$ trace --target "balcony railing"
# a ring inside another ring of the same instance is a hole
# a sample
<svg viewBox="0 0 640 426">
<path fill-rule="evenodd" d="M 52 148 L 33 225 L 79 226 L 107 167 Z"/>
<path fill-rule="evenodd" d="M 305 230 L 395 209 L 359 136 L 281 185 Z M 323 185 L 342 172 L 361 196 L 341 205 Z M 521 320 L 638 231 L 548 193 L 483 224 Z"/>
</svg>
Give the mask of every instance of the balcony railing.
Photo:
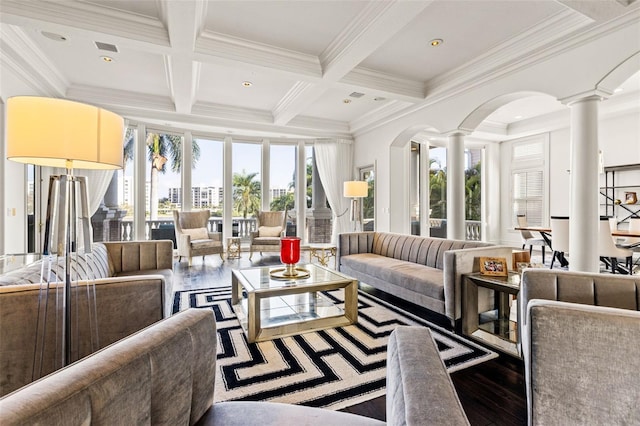
<svg viewBox="0 0 640 426">
<path fill-rule="evenodd" d="M 232 219 L 233 227 L 232 231 L 244 241 L 248 241 L 251 231 L 257 230 L 257 226 L 256 218 L 243 218 L 240 217 Z M 481 241 L 482 237 L 481 232 L 481 221 L 465 221 L 465 230 L 466 240 L 471 241 Z M 149 240 L 153 229 L 158 229 L 164 225 L 173 226 L 174 222 L 173 219 L 167 218 L 168 219 L 148 220 L 145 221 L 145 239 Z M 121 237 L 122 241 L 131 241 L 133 238 L 133 221 L 124 219 L 121 223 Z M 208 222 L 208 228 L 209 232 L 217 232 L 221 227 L 224 220 L 220 217 L 211 217 Z M 428 220 L 430 228 L 440 228 L 444 219 L 436 219 L 432 218 Z"/>
<path fill-rule="evenodd" d="M 233 218 L 232 222 L 233 224 L 232 232 L 243 239 L 249 240 L 250 232 L 257 229 L 256 226 L 256 218 Z M 145 220 L 145 239 L 151 239 L 152 229 L 159 229 L 163 226 L 174 226 L 174 220 L 170 218 L 165 219 L 151 220 Z M 133 221 L 124 219 L 121 223 L 121 237 L 122 241 L 130 241 L 134 238 L 133 233 Z M 208 222 L 208 228 L 209 232 L 217 232 L 221 227 L 224 220 L 220 217 L 211 217 Z"/>
<path fill-rule="evenodd" d="M 476 221 L 466 220 L 465 223 L 465 239 L 469 241 L 481 241 L 482 237 L 481 232 L 482 225 L 481 221 Z M 429 218 L 429 228 L 442 229 L 443 223 L 447 220 L 443 219 Z"/>
</svg>

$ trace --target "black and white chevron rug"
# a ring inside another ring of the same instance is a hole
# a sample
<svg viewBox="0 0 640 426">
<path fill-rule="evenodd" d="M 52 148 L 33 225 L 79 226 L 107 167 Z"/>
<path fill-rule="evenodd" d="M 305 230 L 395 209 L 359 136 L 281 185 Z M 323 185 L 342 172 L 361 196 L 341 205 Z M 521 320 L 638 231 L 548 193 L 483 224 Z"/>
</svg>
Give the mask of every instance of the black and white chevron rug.
<svg viewBox="0 0 640 426">
<path fill-rule="evenodd" d="M 214 398 L 216 402 L 233 400 L 282 402 L 338 410 L 385 394 L 386 352 L 388 337 L 392 330 L 399 325 L 418 325 L 430 328 L 449 373 L 495 358 L 497 354 L 474 343 L 361 291 L 358 296 L 358 323 L 353 325 L 249 344 L 232 308 L 230 287 L 199 290 L 179 291 L 175 294 L 173 308 L 174 313 L 191 307 L 214 309 L 218 331 L 217 370 Z M 338 304 L 344 301 L 342 289 L 324 293 Z"/>
</svg>

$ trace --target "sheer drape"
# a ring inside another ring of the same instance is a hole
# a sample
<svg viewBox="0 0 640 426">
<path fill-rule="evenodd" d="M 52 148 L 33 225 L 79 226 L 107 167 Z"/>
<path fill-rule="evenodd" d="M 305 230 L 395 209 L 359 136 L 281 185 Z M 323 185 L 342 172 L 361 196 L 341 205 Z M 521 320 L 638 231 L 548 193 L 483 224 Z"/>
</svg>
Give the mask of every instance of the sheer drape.
<svg viewBox="0 0 640 426">
<path fill-rule="evenodd" d="M 73 172 L 75 176 L 85 176 L 87 179 L 87 183 L 89 198 L 88 202 L 90 215 L 92 216 L 98 209 L 104 198 L 106 192 L 113 177 L 114 170 L 100 170 L 78 169 L 74 169 Z M 66 170 L 59 168 L 53 168 L 53 174 L 66 174 Z"/>
<path fill-rule="evenodd" d="M 350 199 L 343 197 L 343 183 L 353 179 L 353 148 L 352 141 L 339 139 L 337 140 L 316 140 L 314 146 L 316 162 L 318 168 L 318 172 L 333 214 L 332 242 L 336 244 L 338 234 L 351 231 L 351 226 L 350 215 L 345 213 L 350 207 Z"/>
</svg>

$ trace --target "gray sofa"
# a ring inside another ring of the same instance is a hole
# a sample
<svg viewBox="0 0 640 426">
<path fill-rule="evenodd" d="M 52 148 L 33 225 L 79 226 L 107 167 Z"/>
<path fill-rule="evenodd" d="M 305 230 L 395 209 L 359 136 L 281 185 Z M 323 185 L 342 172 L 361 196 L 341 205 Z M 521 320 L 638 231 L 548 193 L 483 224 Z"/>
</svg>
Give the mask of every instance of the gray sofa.
<svg viewBox="0 0 640 426">
<path fill-rule="evenodd" d="M 316 408 L 265 402 L 231 402 L 213 403 L 216 362 L 216 328 L 212 310 L 188 309 L 154 325 L 57 372 L 0 399 L 1 422 L 4 426 L 45 423 L 55 425 L 104 424 L 112 425 L 131 424 L 188 424 L 237 426 L 302 425 L 382 425 L 380 421 L 352 414 Z M 401 327 L 392 333 L 389 343 L 387 366 L 387 423 L 393 425 L 467 425 L 468 422 L 428 329 L 419 327 Z"/>
<path fill-rule="evenodd" d="M 340 233 L 338 241 L 337 262 L 340 271 L 374 287 L 448 317 L 452 324 L 461 317 L 461 274 L 479 271 L 478 258 L 482 256 L 503 257 L 507 259 L 507 264 L 511 265 L 512 251 L 511 247 L 497 246 L 481 242 L 452 240 L 379 232 Z"/>
<path fill-rule="evenodd" d="M 588 425 L 600 424 L 615 425 L 640 424 L 640 358 L 638 354 L 640 341 L 640 277 L 530 269 L 524 272 L 519 298 L 519 332 L 524 360 L 529 424 Z"/>
<path fill-rule="evenodd" d="M 79 255 L 79 262 L 73 265 L 73 278 L 78 280 L 78 286 L 74 288 L 74 294 L 86 294 L 87 283 L 95 283 L 96 313 L 99 337 L 98 348 L 104 347 L 168 316 L 172 286 L 173 247 L 171 241 L 95 243 L 93 247 L 93 261 L 86 261 L 87 255 Z M 39 262 L 0 276 L 0 395 L 4 395 L 32 381 L 40 286 L 40 281 L 41 263 Z M 79 316 L 78 326 L 79 346 L 72 350 L 72 357 L 76 359 L 87 355 L 95 350 L 90 341 L 91 334 L 87 296 L 76 297 Z M 54 349 L 55 327 L 47 327 L 42 373 L 46 374 L 56 370 Z M 62 288 L 63 269 L 60 264 L 54 262 L 50 274 L 49 300 L 54 300 L 56 288 Z M 48 309 L 47 314 L 47 324 L 55 324 L 55 309 Z"/>
</svg>

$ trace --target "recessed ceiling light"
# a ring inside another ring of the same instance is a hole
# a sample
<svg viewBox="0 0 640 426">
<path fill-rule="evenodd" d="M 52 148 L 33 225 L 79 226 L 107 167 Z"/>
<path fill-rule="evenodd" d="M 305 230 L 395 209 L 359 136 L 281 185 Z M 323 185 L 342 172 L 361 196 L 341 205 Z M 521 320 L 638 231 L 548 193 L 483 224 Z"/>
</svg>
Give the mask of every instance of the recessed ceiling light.
<svg viewBox="0 0 640 426">
<path fill-rule="evenodd" d="M 343 103 L 347 104 L 351 103 L 351 100 L 349 99 L 345 99 L 344 98 Z"/>
<path fill-rule="evenodd" d="M 113 62 L 113 58 L 112 58 L 108 56 L 101 56 L 100 58 L 105 62 L 109 63 Z"/>
<path fill-rule="evenodd" d="M 242 84 L 245 87 L 251 87 L 253 83 L 249 81 L 243 81 Z"/>
<path fill-rule="evenodd" d="M 387 99 L 384 97 L 376 97 L 375 96 L 374 101 L 384 101 Z"/>
<path fill-rule="evenodd" d="M 623 91 L 625 89 L 618 87 L 620 88 L 616 88 L 614 91 L 614 93 L 619 93 Z"/>
<path fill-rule="evenodd" d="M 513 117 L 516 119 L 521 119 L 524 117 L 521 115 L 517 115 Z"/>
<path fill-rule="evenodd" d="M 443 40 L 441 39 L 432 39 L 429 43 L 432 47 L 436 47 L 442 44 L 443 42 Z"/>
<path fill-rule="evenodd" d="M 43 36 L 55 41 L 61 41 L 59 42 L 67 41 L 67 39 L 66 37 L 59 34 L 45 31 L 40 32 Z"/>
</svg>

